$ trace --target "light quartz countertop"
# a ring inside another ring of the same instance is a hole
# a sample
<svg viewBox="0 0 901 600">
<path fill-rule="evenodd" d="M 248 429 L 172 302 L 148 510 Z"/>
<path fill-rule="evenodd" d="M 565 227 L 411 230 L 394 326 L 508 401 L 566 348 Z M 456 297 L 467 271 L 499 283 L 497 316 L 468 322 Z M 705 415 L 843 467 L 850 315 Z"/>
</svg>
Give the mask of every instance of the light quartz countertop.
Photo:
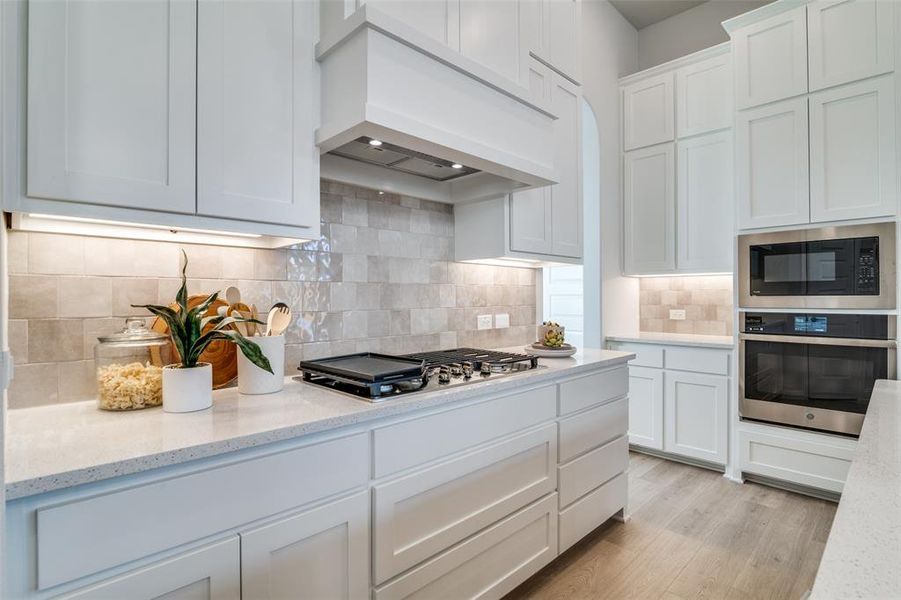
<svg viewBox="0 0 901 600">
<path fill-rule="evenodd" d="M 637 343 L 642 343 L 714 348 L 731 349 L 735 346 L 732 336 L 721 336 L 694 334 L 689 334 L 654 332 L 641 332 L 633 335 L 612 335 L 606 336 L 606 341 Z"/>
<path fill-rule="evenodd" d="M 243 396 L 234 388 L 214 392 L 213 408 L 195 413 L 169 414 L 159 408 L 117 413 L 98 410 L 94 401 L 12 410 L 7 412 L 6 469 L 6 496 L 9 500 L 111 478 L 362 423 L 380 418 L 394 416 L 576 375 L 628 361 L 635 354 L 595 349 L 584 349 L 570 358 L 539 359 L 544 368 L 523 372 L 515 376 L 484 380 L 468 385 L 405 395 L 378 403 L 372 403 L 288 378 L 282 392 L 259 396 Z M 507 350 L 522 353 L 522 347 Z"/>
<path fill-rule="evenodd" d="M 853 459 L 811 594 L 811 600 L 862 598 L 898 598 L 901 593 L 901 381 L 880 380 L 876 382 Z"/>
</svg>

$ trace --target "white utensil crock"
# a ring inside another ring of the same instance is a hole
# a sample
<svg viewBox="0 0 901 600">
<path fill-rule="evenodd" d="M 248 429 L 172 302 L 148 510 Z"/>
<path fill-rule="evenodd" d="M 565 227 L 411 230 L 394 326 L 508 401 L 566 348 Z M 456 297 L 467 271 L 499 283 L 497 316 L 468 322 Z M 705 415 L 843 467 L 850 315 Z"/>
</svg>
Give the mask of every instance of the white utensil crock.
<svg viewBox="0 0 901 600">
<path fill-rule="evenodd" d="M 197 367 L 183 368 L 176 364 L 164 366 L 162 376 L 163 406 L 164 412 L 177 413 L 193 412 L 206 409 L 212 406 L 212 366 L 208 363 L 198 363 Z"/>
<path fill-rule="evenodd" d="M 268 394 L 283 390 L 284 380 L 285 346 L 285 335 L 277 336 L 256 336 L 248 339 L 257 344 L 270 363 L 273 373 L 268 372 L 260 368 L 247 359 L 239 349 L 238 353 L 238 389 L 241 394 L 253 395 Z"/>
</svg>

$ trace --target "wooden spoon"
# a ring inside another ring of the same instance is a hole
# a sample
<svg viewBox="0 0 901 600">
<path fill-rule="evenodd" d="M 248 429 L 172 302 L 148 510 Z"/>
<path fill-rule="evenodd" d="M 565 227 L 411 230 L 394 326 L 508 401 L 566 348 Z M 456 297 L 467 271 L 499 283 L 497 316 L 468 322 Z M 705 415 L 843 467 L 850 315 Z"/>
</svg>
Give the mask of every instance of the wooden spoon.
<svg viewBox="0 0 901 600">
<path fill-rule="evenodd" d="M 274 336 L 281 335 L 287 329 L 291 322 L 292 313 L 290 309 L 286 304 L 279 302 L 274 305 L 270 310 L 267 317 L 267 328 L 265 334 L 267 336 Z"/>
</svg>

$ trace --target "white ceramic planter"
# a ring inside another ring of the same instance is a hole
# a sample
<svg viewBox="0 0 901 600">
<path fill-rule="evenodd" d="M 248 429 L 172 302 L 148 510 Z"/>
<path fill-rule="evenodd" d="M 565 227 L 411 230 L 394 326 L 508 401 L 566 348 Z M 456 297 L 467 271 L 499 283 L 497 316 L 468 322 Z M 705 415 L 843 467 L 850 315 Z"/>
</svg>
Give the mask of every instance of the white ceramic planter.
<svg viewBox="0 0 901 600">
<path fill-rule="evenodd" d="M 284 335 L 278 336 L 261 336 L 248 338 L 257 344 L 270 363 L 273 373 L 268 372 L 258 367 L 245 357 L 242 352 L 238 350 L 238 389 L 241 394 L 256 395 L 274 393 L 282 390 L 284 383 L 285 341 Z"/>
<path fill-rule="evenodd" d="M 185 369 L 177 365 L 168 365 L 163 368 L 162 390 L 163 394 L 163 408 L 165 412 L 178 413 L 192 412 L 206 409 L 212 406 L 212 366 L 208 363 L 199 363 L 196 367 Z"/>
</svg>

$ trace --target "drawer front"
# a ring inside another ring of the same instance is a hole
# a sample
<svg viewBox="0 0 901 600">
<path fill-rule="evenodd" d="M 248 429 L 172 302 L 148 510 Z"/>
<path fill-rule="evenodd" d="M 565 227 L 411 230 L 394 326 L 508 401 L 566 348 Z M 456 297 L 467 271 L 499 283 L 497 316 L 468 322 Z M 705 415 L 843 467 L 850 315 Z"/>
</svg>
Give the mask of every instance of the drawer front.
<svg viewBox="0 0 901 600">
<path fill-rule="evenodd" d="M 563 552 L 626 506 L 627 498 L 627 474 L 620 474 L 612 480 L 559 513 L 559 553 Z"/>
<path fill-rule="evenodd" d="M 699 348 L 677 347 L 666 348 L 665 359 L 665 367 L 670 369 L 721 375 L 730 375 L 730 361 L 731 353 L 726 350 L 719 350 Z"/>
<path fill-rule="evenodd" d="M 375 583 L 380 583 L 444 550 L 556 488 L 556 424 L 551 424 L 426 469 L 374 487 L 373 495 Z"/>
<path fill-rule="evenodd" d="M 558 475 L 559 487 L 559 498 L 561 508 L 568 505 L 627 469 L 629 461 L 627 437 L 623 436 L 578 458 L 565 465 L 559 467 Z"/>
<path fill-rule="evenodd" d="M 797 439 L 784 438 L 754 431 L 745 431 L 739 430 L 740 469 L 744 472 L 761 475 L 785 481 L 833 492 L 842 492 L 854 452 L 854 442 L 850 440 L 837 440 L 835 445 Z"/>
<path fill-rule="evenodd" d="M 559 424 L 559 460 L 563 462 L 627 433 L 629 417 L 629 398 L 623 398 L 561 420 Z"/>
<path fill-rule="evenodd" d="M 367 484 L 368 479 L 369 451 L 367 434 L 360 434 L 230 464 L 200 472 L 37 510 L 37 540 L 38 588 L 44 589 L 119 565 L 350 489 Z M 84 552 L 84 546 L 89 540 L 92 551 Z M 186 503 L 199 510 L 185 510 Z"/>
<path fill-rule="evenodd" d="M 513 394 L 485 402 L 379 428 L 374 431 L 374 476 L 377 478 L 437 459 L 553 419 L 556 415 L 556 390 L 554 384 L 544 387 Z"/>
<path fill-rule="evenodd" d="M 502 597 L 554 559 L 557 555 L 557 539 L 556 494 L 551 494 L 443 553 L 376 591 L 374 595 L 376 600 L 385 600 L 451 598 L 470 598 L 489 599 Z"/>
<path fill-rule="evenodd" d="M 608 346 L 614 350 L 634 353 L 637 357 L 629 362 L 630 366 L 634 366 L 658 368 L 663 368 L 664 362 L 664 347 L 638 343 L 616 342 L 612 342 Z"/>
<path fill-rule="evenodd" d="M 559 411 L 561 415 L 570 413 L 626 395 L 628 391 L 628 367 L 624 365 L 610 370 L 577 378 L 560 384 L 559 398 L 560 406 Z"/>
</svg>

